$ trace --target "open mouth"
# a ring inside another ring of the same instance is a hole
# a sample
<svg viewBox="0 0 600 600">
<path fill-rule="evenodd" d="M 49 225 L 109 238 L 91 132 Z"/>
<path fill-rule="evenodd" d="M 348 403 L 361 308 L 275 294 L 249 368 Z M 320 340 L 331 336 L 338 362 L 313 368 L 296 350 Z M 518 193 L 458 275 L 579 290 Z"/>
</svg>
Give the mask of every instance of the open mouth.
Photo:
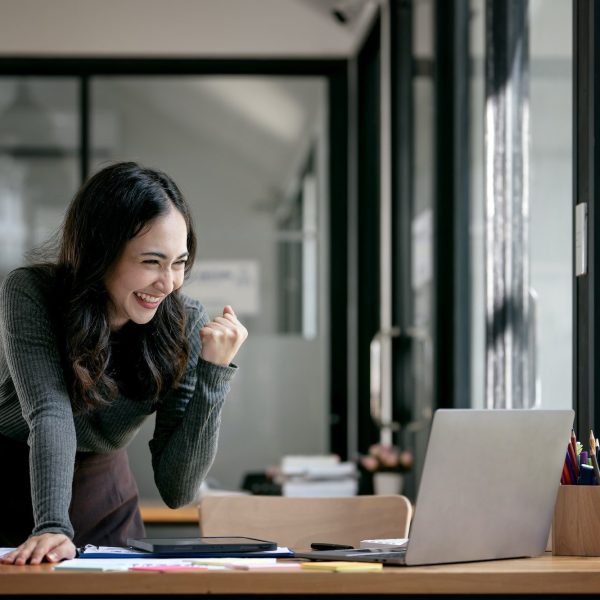
<svg viewBox="0 0 600 600">
<path fill-rule="evenodd" d="M 163 298 L 153 296 L 146 294 L 138 292 L 134 292 L 134 295 L 138 303 L 143 307 L 148 309 L 152 309 L 157 308 Z"/>
</svg>

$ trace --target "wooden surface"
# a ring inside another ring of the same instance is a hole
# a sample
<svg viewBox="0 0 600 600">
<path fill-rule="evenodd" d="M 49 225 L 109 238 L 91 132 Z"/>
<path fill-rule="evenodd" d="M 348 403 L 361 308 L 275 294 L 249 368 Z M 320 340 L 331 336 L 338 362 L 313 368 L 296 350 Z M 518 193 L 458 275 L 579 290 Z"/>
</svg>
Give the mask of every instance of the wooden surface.
<svg viewBox="0 0 600 600">
<path fill-rule="evenodd" d="M 196 505 L 183 507 L 178 509 L 172 509 L 157 501 L 148 501 L 140 500 L 140 509 L 142 520 L 146 523 L 184 523 L 197 524 L 199 519 L 198 508 Z"/>
<path fill-rule="evenodd" d="M 283 546 L 301 550 L 309 550 L 312 542 L 323 542 L 345 544 L 358 547 L 362 539 L 391 538 L 407 538 L 413 508 L 407 498 L 400 495 L 381 496 L 369 495 L 346 497 L 294 497 L 249 495 L 245 496 L 211 496 L 202 499 L 200 503 L 200 516 L 202 536 L 238 535 L 272 540 Z"/>
<path fill-rule="evenodd" d="M 376 594 L 380 593 L 405 595 L 418 594 L 566 594 L 595 593 L 600 592 L 600 557 L 561 557 L 547 554 L 545 557 L 426 567 L 385 567 L 382 572 L 364 573 L 322 573 L 290 571 L 267 572 L 207 571 L 199 573 L 146 573 L 134 572 L 97 573 L 53 572 L 50 565 L 17 567 L 13 566 L 0 566 L 0 594 L 169 594 L 288 594 L 320 595 L 329 594 Z"/>
</svg>

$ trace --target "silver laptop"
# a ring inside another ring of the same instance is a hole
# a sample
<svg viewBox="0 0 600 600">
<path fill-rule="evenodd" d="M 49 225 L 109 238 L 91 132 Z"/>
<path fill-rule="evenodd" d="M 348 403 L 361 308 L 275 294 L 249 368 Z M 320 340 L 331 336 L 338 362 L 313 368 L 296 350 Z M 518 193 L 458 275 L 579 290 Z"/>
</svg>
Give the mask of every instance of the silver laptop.
<svg viewBox="0 0 600 600">
<path fill-rule="evenodd" d="M 476 561 L 541 555 L 546 548 L 564 460 L 574 419 L 574 410 L 501 410 L 452 409 L 435 411 L 408 543 L 400 549 L 360 549 L 296 553 L 297 557 L 319 560 L 349 560 L 377 562 L 393 565 L 419 565 Z"/>
</svg>

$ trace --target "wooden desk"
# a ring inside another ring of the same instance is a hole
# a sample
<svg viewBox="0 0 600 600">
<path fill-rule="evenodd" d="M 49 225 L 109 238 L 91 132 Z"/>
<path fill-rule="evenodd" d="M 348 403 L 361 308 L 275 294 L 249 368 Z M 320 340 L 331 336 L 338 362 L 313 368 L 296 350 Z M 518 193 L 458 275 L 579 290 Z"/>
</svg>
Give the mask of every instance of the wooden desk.
<svg viewBox="0 0 600 600">
<path fill-rule="evenodd" d="M 319 573 L 293 570 L 272 572 L 209 571 L 198 573 L 151 573 L 129 572 L 99 573 L 53 572 L 50 565 L 18 567 L 12 566 L 0 566 L 0 594 L 169 594 L 209 594 L 232 595 L 283 594 L 312 595 L 335 594 L 339 595 L 374 594 L 418 595 L 423 594 L 571 594 L 598 593 L 600 589 L 600 558 L 559 557 L 547 556 L 535 558 L 425 567 L 386 567 L 382 572 L 362 573 Z"/>
<path fill-rule="evenodd" d="M 176 524 L 181 523 L 192 524 L 197 525 L 199 517 L 198 505 L 190 505 L 177 509 L 171 509 L 157 501 L 152 501 L 144 500 L 140 502 L 140 512 L 144 523 Z"/>
<path fill-rule="evenodd" d="M 199 534 L 199 514 L 197 504 L 190 505 L 177 509 L 172 509 L 168 507 L 162 502 L 158 501 L 140 500 L 140 511 L 145 527 L 146 537 L 197 537 Z"/>
</svg>

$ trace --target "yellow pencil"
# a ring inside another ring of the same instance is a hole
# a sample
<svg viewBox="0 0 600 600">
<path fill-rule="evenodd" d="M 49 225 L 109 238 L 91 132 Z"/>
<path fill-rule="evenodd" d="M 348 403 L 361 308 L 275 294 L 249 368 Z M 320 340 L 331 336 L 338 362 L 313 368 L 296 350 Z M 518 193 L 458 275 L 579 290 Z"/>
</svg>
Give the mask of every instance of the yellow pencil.
<svg viewBox="0 0 600 600">
<path fill-rule="evenodd" d="M 589 441 L 590 445 L 590 452 L 596 480 L 596 483 L 600 485 L 600 471 L 596 454 L 596 442 L 593 430 L 590 430 L 590 437 Z"/>
</svg>

